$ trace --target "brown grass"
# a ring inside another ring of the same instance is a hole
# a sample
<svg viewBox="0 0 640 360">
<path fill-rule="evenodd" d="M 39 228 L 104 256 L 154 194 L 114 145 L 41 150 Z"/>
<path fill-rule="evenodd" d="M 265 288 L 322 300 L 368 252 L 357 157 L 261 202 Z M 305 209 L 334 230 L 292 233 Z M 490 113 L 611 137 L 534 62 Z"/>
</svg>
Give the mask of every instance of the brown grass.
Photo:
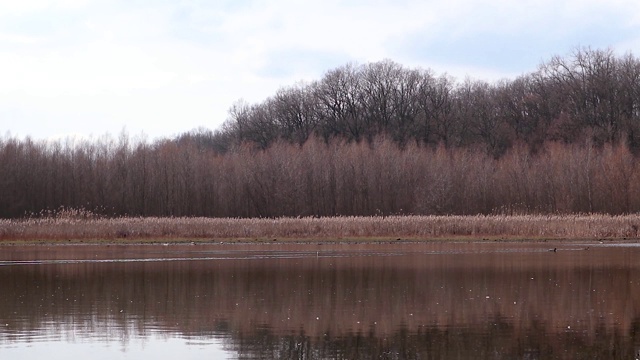
<svg viewBox="0 0 640 360">
<path fill-rule="evenodd" d="M 521 240 L 564 239 L 571 240 L 616 239 L 637 239 L 640 226 L 640 214 L 619 216 L 599 215 L 533 215 L 421 216 L 352 217 L 250 219 L 222 218 L 138 218 L 126 217 L 109 219 L 80 216 L 62 216 L 16 220 L 0 220 L 0 240 L 5 242 L 18 241 L 115 241 L 129 240 L 140 241 L 193 240 L 228 241 L 319 240 L 398 240 L 479 240 L 486 239 Z"/>
</svg>

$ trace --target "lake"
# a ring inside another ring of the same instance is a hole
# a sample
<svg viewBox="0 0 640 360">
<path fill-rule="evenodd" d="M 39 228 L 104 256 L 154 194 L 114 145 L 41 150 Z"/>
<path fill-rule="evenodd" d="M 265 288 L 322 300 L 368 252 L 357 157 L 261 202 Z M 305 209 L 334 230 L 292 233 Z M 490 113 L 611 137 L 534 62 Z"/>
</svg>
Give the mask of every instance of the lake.
<svg viewBox="0 0 640 360">
<path fill-rule="evenodd" d="M 633 243 L 527 243 L 505 242 L 465 243 L 396 243 L 390 244 L 134 245 L 0 246 L 0 359 L 210 359 L 636 359 L 640 354 L 640 245 Z"/>
</svg>

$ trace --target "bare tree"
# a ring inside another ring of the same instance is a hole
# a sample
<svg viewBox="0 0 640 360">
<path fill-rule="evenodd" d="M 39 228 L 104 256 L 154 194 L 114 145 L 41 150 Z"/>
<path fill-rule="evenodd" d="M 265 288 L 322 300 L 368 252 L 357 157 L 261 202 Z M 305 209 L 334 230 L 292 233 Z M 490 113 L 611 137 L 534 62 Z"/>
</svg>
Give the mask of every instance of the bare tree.
<svg viewBox="0 0 640 360">
<path fill-rule="evenodd" d="M 359 141 L 364 134 L 365 129 L 361 106 L 358 98 L 361 85 L 360 78 L 355 65 L 351 64 L 328 72 L 319 83 L 315 93 L 320 107 L 318 114 L 320 118 L 321 127 L 320 132 L 325 139 L 335 136 L 343 136 L 349 139 Z"/>
</svg>

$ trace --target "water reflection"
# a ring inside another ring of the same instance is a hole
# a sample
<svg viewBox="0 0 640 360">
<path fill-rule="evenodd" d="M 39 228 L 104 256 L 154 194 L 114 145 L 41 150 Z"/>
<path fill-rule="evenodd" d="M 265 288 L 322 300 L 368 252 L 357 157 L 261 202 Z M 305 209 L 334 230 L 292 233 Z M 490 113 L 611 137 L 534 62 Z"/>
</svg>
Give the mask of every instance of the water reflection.
<svg viewBox="0 0 640 360">
<path fill-rule="evenodd" d="M 633 359 L 640 344 L 640 267 L 637 261 L 640 247 L 631 246 L 566 245 L 551 253 L 545 244 L 460 244 L 296 245 L 246 246 L 236 245 L 180 246 L 120 246 L 4 247 L 0 253 L 0 349 L 0 354 L 21 354 L 23 358 L 40 358 L 43 350 L 63 344 L 77 353 L 89 344 L 92 352 L 128 356 L 157 354 L 156 358 L 175 358 L 175 353 L 226 357 L 305 359 L 328 358 L 450 358 L 539 359 L 572 358 Z"/>
</svg>

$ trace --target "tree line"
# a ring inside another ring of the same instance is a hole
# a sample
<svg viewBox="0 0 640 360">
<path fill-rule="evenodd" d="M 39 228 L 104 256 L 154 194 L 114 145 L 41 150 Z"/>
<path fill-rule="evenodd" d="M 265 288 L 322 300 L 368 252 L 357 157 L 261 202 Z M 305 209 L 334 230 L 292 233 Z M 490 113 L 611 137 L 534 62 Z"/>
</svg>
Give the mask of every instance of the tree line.
<svg viewBox="0 0 640 360">
<path fill-rule="evenodd" d="M 227 121 L 211 140 L 211 145 L 220 151 L 225 151 L 235 145 L 249 141 L 265 149 L 278 140 L 302 144 L 312 135 L 328 140 L 337 137 L 351 141 L 370 141 L 378 135 L 383 134 L 402 146 L 410 142 L 451 147 L 479 146 L 497 158 L 515 144 L 525 143 L 533 152 L 547 141 L 573 142 L 588 139 L 596 144 L 626 142 L 634 153 L 640 152 L 640 61 L 631 54 L 616 56 L 612 50 L 595 50 L 585 48 L 576 50 L 567 57 L 556 56 L 540 65 L 536 71 L 508 80 L 491 83 L 469 79 L 459 82 L 447 74 L 437 75 L 427 69 L 410 69 L 389 60 L 361 65 L 350 64 L 328 71 L 320 80 L 283 88 L 261 103 L 252 105 L 240 100 L 231 107 Z"/>
<path fill-rule="evenodd" d="M 221 154 L 197 141 L 164 140 L 151 143 L 133 140 L 123 134 L 119 139 L 103 138 L 97 141 L 36 141 L 29 139 L 4 138 L 0 140 L 0 217 L 11 218 L 40 215 L 42 209 L 82 208 L 107 216 L 187 216 L 232 217 L 329 216 L 411 214 L 532 214 L 593 213 L 625 214 L 640 211 L 640 169 L 629 147 L 622 143 L 598 146 L 590 142 L 573 143 L 547 142 L 534 153 L 523 143 L 511 147 L 499 158 L 473 147 L 459 148 L 441 145 L 436 147 L 410 142 L 401 147 L 391 137 L 377 136 L 370 141 L 352 142 L 343 139 L 325 140 L 313 135 L 302 144 L 277 141 L 264 150 L 248 143 Z"/>
<path fill-rule="evenodd" d="M 492 84 L 468 79 L 460 83 L 447 75 L 435 76 L 430 70 L 408 69 L 391 61 L 359 65 L 350 64 L 327 72 L 321 80 L 280 89 L 275 95 L 258 104 L 236 103 L 231 107 L 227 121 L 216 131 L 200 129 L 152 142 L 133 139 L 126 134 L 94 140 L 41 141 L 6 137 L 0 139 L 0 217 L 22 217 L 62 207 L 87 209 L 104 215 L 250 217 L 416 214 L 565 213 L 627 213 L 640 211 L 640 180 L 635 158 L 640 152 L 640 61 L 630 54 L 618 58 L 611 50 L 577 49 L 569 58 L 555 57 L 531 73 Z"/>
</svg>

